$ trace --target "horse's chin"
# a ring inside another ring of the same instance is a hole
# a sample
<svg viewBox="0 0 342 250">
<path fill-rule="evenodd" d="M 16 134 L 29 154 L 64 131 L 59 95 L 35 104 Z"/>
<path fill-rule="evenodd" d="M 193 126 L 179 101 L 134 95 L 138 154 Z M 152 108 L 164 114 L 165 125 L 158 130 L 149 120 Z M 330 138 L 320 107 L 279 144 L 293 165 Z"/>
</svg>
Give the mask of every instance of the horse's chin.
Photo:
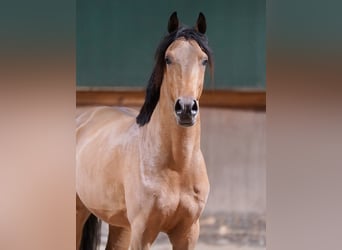
<svg viewBox="0 0 342 250">
<path fill-rule="evenodd" d="M 182 127 L 189 127 L 193 126 L 196 122 L 196 120 L 194 119 L 189 120 L 185 120 L 177 119 L 177 124 Z"/>
</svg>

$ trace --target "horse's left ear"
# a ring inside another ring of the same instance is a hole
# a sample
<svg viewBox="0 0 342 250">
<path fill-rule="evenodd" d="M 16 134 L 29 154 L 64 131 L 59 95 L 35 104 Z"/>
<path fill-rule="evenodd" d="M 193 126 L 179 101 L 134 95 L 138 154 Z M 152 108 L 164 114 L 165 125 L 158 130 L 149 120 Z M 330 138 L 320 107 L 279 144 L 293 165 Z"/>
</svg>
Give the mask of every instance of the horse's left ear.
<svg viewBox="0 0 342 250">
<path fill-rule="evenodd" d="M 200 33 L 205 34 L 206 30 L 206 19 L 203 13 L 201 12 L 200 11 L 196 24 L 195 29 Z"/>
</svg>

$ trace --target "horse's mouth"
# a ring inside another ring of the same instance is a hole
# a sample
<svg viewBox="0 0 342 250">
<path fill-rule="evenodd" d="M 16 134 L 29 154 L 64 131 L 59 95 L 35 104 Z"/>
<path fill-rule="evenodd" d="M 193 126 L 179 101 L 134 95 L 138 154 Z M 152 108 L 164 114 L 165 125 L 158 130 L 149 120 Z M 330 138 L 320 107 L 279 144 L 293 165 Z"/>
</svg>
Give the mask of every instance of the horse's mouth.
<svg viewBox="0 0 342 250">
<path fill-rule="evenodd" d="M 190 127 L 194 125 L 196 121 L 195 117 L 191 118 L 192 117 L 177 117 L 177 121 L 178 125 L 185 127 Z"/>
</svg>

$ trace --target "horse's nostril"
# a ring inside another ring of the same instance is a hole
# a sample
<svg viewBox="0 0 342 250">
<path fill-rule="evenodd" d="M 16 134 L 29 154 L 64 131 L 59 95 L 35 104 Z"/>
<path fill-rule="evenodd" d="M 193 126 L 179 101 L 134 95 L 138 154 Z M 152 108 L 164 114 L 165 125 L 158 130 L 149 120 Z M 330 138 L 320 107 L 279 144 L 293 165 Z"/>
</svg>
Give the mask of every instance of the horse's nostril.
<svg viewBox="0 0 342 250">
<path fill-rule="evenodd" d="M 181 113 L 183 109 L 181 103 L 180 104 L 180 99 L 178 99 L 175 104 L 175 110 L 176 114 L 180 114 Z"/>
<path fill-rule="evenodd" d="M 174 107 L 176 115 L 188 115 L 193 116 L 197 115 L 199 109 L 197 101 L 193 99 L 189 99 L 179 98 L 176 102 Z"/>
<path fill-rule="evenodd" d="M 194 99 L 192 105 L 191 109 L 191 113 L 195 115 L 198 111 L 198 105 L 196 101 Z"/>
</svg>

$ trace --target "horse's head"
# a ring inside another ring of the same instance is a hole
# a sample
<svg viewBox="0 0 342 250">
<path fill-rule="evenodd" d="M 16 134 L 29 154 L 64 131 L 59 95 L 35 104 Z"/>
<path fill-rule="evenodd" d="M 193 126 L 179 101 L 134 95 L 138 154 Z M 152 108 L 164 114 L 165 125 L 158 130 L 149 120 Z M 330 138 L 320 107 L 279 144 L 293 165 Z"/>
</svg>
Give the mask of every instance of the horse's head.
<svg viewBox="0 0 342 250">
<path fill-rule="evenodd" d="M 147 89 L 145 102 L 137 118 L 137 123 L 143 125 L 149 121 L 153 111 L 159 99 L 160 93 L 162 90 L 163 101 L 168 102 L 168 107 L 172 107 L 172 111 L 175 115 L 178 125 L 187 127 L 195 124 L 199 111 L 199 101 L 203 88 L 206 65 L 212 65 L 212 58 L 205 34 L 206 30 L 206 23 L 205 16 L 200 12 L 196 24 L 194 28 L 180 27 L 176 12 L 174 12 L 170 17 L 168 24 L 168 34 L 161 43 L 158 48 L 156 54 L 156 64 L 149 82 Z"/>
<path fill-rule="evenodd" d="M 168 47 L 165 53 L 165 60 L 166 68 L 164 74 L 164 80 L 162 88 L 166 88 L 170 98 L 170 100 L 173 104 L 177 123 L 182 126 L 191 126 L 195 123 L 199 110 L 199 106 L 198 102 L 202 92 L 204 80 L 205 69 L 209 59 L 207 53 L 204 52 L 194 37 L 180 36 Z M 204 15 L 200 13 L 195 27 L 192 31 L 193 35 L 204 36 L 206 29 L 206 21 Z M 170 18 L 168 28 L 169 32 L 182 32 L 178 26 L 178 19 L 176 13 L 173 13 Z M 186 29 L 184 29 L 185 34 Z"/>
</svg>

